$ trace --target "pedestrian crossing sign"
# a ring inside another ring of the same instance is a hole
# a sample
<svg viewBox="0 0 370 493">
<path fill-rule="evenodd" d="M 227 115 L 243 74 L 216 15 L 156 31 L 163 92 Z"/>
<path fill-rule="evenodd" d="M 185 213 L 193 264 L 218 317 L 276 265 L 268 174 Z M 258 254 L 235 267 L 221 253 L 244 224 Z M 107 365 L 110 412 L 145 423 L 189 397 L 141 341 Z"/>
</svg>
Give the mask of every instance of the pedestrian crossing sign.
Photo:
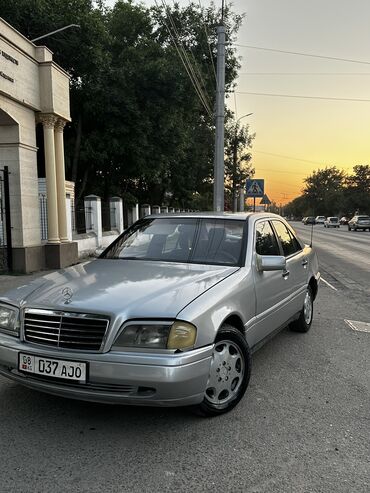
<svg viewBox="0 0 370 493">
<path fill-rule="evenodd" d="M 246 182 L 246 196 L 249 197 L 263 197 L 264 195 L 264 179 L 248 179 Z"/>
</svg>

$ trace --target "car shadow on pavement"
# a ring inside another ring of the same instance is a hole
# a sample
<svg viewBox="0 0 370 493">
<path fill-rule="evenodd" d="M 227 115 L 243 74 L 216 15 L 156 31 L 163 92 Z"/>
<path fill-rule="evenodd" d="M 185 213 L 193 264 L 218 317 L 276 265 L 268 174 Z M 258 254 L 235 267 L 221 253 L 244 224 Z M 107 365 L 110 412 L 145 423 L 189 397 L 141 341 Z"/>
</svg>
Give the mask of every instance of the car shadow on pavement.
<svg viewBox="0 0 370 493">
<path fill-rule="evenodd" d="M 151 428 L 155 424 L 161 426 L 164 422 L 167 426 L 172 422 L 185 421 L 190 422 L 201 419 L 189 408 L 183 407 L 161 407 L 137 406 L 114 404 L 103 404 L 64 398 L 36 391 L 7 380 L 1 378 L 0 405 L 1 422 L 10 428 L 16 423 L 27 417 L 27 422 L 32 424 L 36 432 L 41 422 L 43 429 L 49 421 L 54 427 L 57 422 L 61 427 L 68 426 L 74 426 L 93 431 L 100 426 L 122 427 L 123 424 L 130 428 L 139 423 L 142 428 L 147 422 Z M 293 340 L 298 337 L 285 329 L 272 339 L 253 355 L 251 383 L 246 395 L 237 408 L 244 405 L 246 401 L 253 401 L 255 383 L 266 378 L 261 373 L 270 373 L 276 362 L 278 366 L 277 356 L 286 344 L 292 344 L 289 338 Z M 275 372 L 280 369 L 276 367 Z"/>
</svg>

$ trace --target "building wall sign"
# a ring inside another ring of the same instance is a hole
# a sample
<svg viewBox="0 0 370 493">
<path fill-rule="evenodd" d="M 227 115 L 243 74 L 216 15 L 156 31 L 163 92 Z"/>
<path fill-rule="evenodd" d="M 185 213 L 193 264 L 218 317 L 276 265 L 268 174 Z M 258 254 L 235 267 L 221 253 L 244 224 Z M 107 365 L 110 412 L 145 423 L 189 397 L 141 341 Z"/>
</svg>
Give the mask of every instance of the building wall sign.
<svg viewBox="0 0 370 493">
<path fill-rule="evenodd" d="M 7 60 L 16 65 L 20 65 L 19 64 L 18 60 L 6 52 L 2 50 L 0 50 L 0 54 Z M 0 70 L 0 77 L 12 83 L 14 83 L 14 78 Z"/>
<path fill-rule="evenodd" d="M 7 80 L 12 83 L 14 83 L 14 79 L 8 75 L 1 71 L 0 72 L 0 77 L 1 77 Z"/>
<path fill-rule="evenodd" d="M 13 63 L 16 65 L 20 65 L 19 64 L 18 60 L 13 57 L 6 52 L 2 50 L 1 49 L 1 54 L 4 58 Z"/>
<path fill-rule="evenodd" d="M 10 41 L 3 39 L 0 34 L 0 93 L 11 97 L 22 104 L 26 102 L 33 108 L 40 109 L 40 96 L 39 67 L 36 59 L 21 51 L 16 48 L 16 43 L 12 46 Z"/>
</svg>

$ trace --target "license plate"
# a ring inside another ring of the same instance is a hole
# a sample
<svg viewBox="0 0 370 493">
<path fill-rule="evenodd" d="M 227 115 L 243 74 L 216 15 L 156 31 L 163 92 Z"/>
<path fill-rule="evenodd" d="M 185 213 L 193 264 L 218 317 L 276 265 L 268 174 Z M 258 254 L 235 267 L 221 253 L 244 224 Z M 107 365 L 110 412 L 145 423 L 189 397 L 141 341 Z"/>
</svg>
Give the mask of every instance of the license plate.
<svg viewBox="0 0 370 493">
<path fill-rule="evenodd" d="M 58 359 L 54 359 L 21 353 L 19 355 L 19 370 L 30 373 L 51 377 L 82 382 L 86 382 L 86 363 L 82 362 L 77 362 Z"/>
</svg>

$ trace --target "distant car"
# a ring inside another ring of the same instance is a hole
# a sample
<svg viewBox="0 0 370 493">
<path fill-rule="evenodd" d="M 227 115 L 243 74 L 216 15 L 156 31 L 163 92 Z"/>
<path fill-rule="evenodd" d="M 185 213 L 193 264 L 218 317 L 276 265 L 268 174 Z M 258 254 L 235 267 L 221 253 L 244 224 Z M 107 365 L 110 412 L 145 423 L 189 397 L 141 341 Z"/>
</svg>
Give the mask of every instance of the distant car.
<svg viewBox="0 0 370 493">
<path fill-rule="evenodd" d="M 330 216 L 332 217 L 328 217 L 324 222 L 324 226 L 325 228 L 329 228 L 333 227 L 335 228 L 339 228 L 340 226 L 339 218 L 338 217 Z"/>
<path fill-rule="evenodd" d="M 301 222 L 304 223 L 305 223 L 306 217 L 303 217 Z"/>
<path fill-rule="evenodd" d="M 347 217 L 343 216 L 340 220 L 340 224 L 343 225 L 347 225 L 349 220 Z"/>
<path fill-rule="evenodd" d="M 317 216 L 315 219 L 315 224 L 324 224 L 325 218 L 325 216 Z"/>
<path fill-rule="evenodd" d="M 304 220 L 304 224 L 307 225 L 311 225 L 309 224 L 314 225 L 315 223 L 315 217 L 306 217 Z"/>
<path fill-rule="evenodd" d="M 251 368 L 251 350 L 256 349 L 274 333 L 288 324 L 293 331 L 306 332 L 310 329 L 313 316 L 313 303 L 317 293 L 320 276 L 315 250 L 301 241 L 289 224 L 276 214 L 206 214 L 153 215 L 143 218 L 124 231 L 96 260 L 51 273 L 28 284 L 2 295 L 0 301 L 0 375 L 31 388 L 57 395 L 91 401 L 139 405 L 176 406 L 197 405 L 199 413 L 210 417 L 230 410 L 240 401 L 248 386 Z M 294 348 L 289 357 L 298 363 L 301 356 Z"/>
<path fill-rule="evenodd" d="M 370 216 L 366 215 L 355 215 L 348 223 L 348 229 L 349 231 L 354 230 L 354 231 L 361 230 L 365 231 L 367 228 L 370 232 Z"/>
</svg>

